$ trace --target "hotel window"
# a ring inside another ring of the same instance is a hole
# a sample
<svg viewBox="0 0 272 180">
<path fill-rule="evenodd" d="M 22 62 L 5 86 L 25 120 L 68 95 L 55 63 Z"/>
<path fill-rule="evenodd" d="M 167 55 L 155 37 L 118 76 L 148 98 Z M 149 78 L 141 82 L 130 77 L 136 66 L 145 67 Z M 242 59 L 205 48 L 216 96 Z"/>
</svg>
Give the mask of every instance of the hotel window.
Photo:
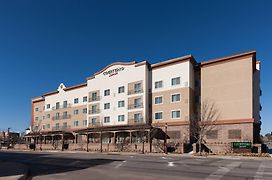
<svg viewBox="0 0 272 180">
<path fill-rule="evenodd" d="M 156 112 L 155 115 L 155 120 L 159 120 L 163 119 L 163 113 L 161 112 Z"/>
<path fill-rule="evenodd" d="M 121 94 L 119 93 L 124 93 L 125 89 L 125 88 L 126 87 L 122 86 L 118 88 L 118 93 Z"/>
<path fill-rule="evenodd" d="M 35 117 L 35 121 L 38 121 L 38 117 Z"/>
<path fill-rule="evenodd" d="M 63 101 L 63 108 L 67 108 L 67 104 L 68 106 L 67 102 L 68 101 Z"/>
<path fill-rule="evenodd" d="M 241 139 L 241 129 L 231 129 L 233 130 L 228 130 L 228 139 Z"/>
<path fill-rule="evenodd" d="M 207 132 L 206 137 L 208 139 L 217 139 L 218 137 L 218 130 L 211 130 Z"/>
<path fill-rule="evenodd" d="M 74 115 L 77 115 L 78 113 L 78 109 L 74 110 Z"/>
<path fill-rule="evenodd" d="M 96 125 L 97 123 L 97 118 L 92 118 L 91 121 L 92 125 Z"/>
<path fill-rule="evenodd" d="M 40 110 L 37 108 L 35 108 L 36 113 L 38 111 Z"/>
<path fill-rule="evenodd" d="M 105 103 L 104 105 L 104 109 L 110 109 L 110 103 Z"/>
<path fill-rule="evenodd" d="M 110 117 L 108 116 L 106 117 L 104 117 L 104 123 L 109 123 L 110 121 Z"/>
<path fill-rule="evenodd" d="M 125 116 L 123 115 L 118 115 L 118 122 L 124 122 L 125 118 Z"/>
<path fill-rule="evenodd" d="M 47 124 L 47 129 L 51 128 L 50 127 L 50 124 Z"/>
<path fill-rule="evenodd" d="M 135 114 L 134 115 L 134 122 L 141 122 L 142 118 L 142 114 L 141 113 L 137 113 Z"/>
<path fill-rule="evenodd" d="M 64 112 L 63 113 L 63 118 L 67 118 L 68 116 L 68 112 L 66 111 Z"/>
<path fill-rule="evenodd" d="M 134 89 L 135 93 L 140 93 L 142 91 L 141 87 L 141 83 L 138 83 L 134 84 Z"/>
<path fill-rule="evenodd" d="M 106 89 L 108 90 L 104 90 L 104 96 L 109 96 L 110 94 L 110 89 Z"/>
<path fill-rule="evenodd" d="M 173 94 L 171 97 L 171 102 L 176 102 L 180 101 L 180 94 Z"/>
<path fill-rule="evenodd" d="M 181 110 L 174 110 L 176 111 L 172 111 L 171 115 L 173 116 L 171 116 L 173 120 L 174 119 L 180 118 L 180 114 L 181 116 L 180 111 Z"/>
<path fill-rule="evenodd" d="M 142 102 L 141 98 L 137 98 L 135 99 L 134 100 L 134 107 L 137 108 L 142 107 Z"/>
<path fill-rule="evenodd" d="M 92 105 L 92 110 L 91 108 L 92 114 L 99 112 L 98 111 L 97 105 Z"/>
<path fill-rule="evenodd" d="M 87 102 L 87 96 L 84 96 L 83 98 L 83 102 Z"/>
<path fill-rule="evenodd" d="M 97 101 L 98 99 L 97 92 L 93 92 L 92 95 L 92 101 Z"/>
<path fill-rule="evenodd" d="M 50 114 L 47 114 L 47 118 L 50 118 Z"/>
<path fill-rule="evenodd" d="M 41 126 L 43 127 L 44 130 L 46 127 L 46 125 Z"/>
<path fill-rule="evenodd" d="M 79 101 L 79 99 L 77 98 L 74 99 L 74 104 L 77 104 Z"/>
<path fill-rule="evenodd" d="M 164 87 L 163 86 L 163 81 L 156 81 L 155 84 L 155 89 L 160 88 Z"/>
<path fill-rule="evenodd" d="M 174 85 L 179 85 L 180 83 L 180 77 L 176 77 L 171 79 L 171 83 L 172 87 Z"/>
<path fill-rule="evenodd" d="M 50 109 L 50 104 L 48 104 L 46 105 L 47 109 Z"/>
<path fill-rule="evenodd" d="M 56 113 L 56 118 L 59 118 L 60 114 L 61 113 Z"/>
<path fill-rule="evenodd" d="M 125 105 L 125 101 L 118 101 L 118 105 L 119 109 L 120 107 L 124 107 Z"/>
<path fill-rule="evenodd" d="M 45 118 L 45 116 L 43 116 L 43 121 Z"/>
<path fill-rule="evenodd" d="M 67 128 L 67 122 L 63 122 L 63 128 Z"/>
<path fill-rule="evenodd" d="M 83 126 L 87 126 L 87 120 L 83 120 Z"/>
<path fill-rule="evenodd" d="M 84 108 L 83 110 L 83 114 L 87 114 L 87 108 Z"/>
<path fill-rule="evenodd" d="M 45 106 L 43 106 L 43 110 L 45 110 Z"/>
<path fill-rule="evenodd" d="M 56 109 L 59 109 L 60 107 L 60 103 L 58 101 L 56 104 Z"/>
<path fill-rule="evenodd" d="M 162 104 L 162 96 L 158 97 L 155 97 L 155 104 Z"/>
<path fill-rule="evenodd" d="M 56 127 L 54 128 L 59 129 L 59 123 L 56 123 L 55 125 Z"/>
<path fill-rule="evenodd" d="M 74 126 L 77 127 L 78 125 L 78 121 L 74 121 Z"/>
</svg>

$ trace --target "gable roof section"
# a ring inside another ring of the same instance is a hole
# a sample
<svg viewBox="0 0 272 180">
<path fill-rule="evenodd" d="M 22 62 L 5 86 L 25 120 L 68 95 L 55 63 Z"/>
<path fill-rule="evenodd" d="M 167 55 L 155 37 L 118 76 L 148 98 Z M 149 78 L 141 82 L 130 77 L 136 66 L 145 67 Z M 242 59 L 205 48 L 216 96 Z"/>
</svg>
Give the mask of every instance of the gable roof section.
<svg viewBox="0 0 272 180">
<path fill-rule="evenodd" d="M 189 61 L 193 64 L 196 64 L 196 62 L 193 56 L 191 55 L 188 55 L 184 56 L 176 58 L 161 62 L 154 64 L 151 65 L 151 68 L 154 69 L 155 69 L 167 66 L 172 65 L 183 62 Z"/>
</svg>

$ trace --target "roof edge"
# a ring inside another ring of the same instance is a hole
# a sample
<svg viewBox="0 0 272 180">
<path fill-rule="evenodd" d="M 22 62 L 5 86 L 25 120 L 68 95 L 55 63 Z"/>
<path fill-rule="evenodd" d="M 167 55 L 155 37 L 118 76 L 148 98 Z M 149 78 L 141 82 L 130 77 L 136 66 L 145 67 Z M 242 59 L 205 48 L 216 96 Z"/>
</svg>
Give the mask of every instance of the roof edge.
<svg viewBox="0 0 272 180">
<path fill-rule="evenodd" d="M 152 70 L 154 68 L 159 68 L 159 67 L 175 63 L 182 61 L 189 60 L 194 64 L 196 63 L 196 62 L 193 56 L 191 55 L 188 55 L 180 57 L 172 59 L 171 59 L 157 63 L 151 65 Z"/>
</svg>

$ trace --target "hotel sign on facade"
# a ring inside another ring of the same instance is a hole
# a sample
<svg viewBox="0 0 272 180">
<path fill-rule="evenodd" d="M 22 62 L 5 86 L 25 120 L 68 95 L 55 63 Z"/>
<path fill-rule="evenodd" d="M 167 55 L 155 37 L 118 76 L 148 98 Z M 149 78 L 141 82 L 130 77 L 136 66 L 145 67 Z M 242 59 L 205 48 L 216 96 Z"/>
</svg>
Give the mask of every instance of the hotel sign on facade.
<svg viewBox="0 0 272 180">
<path fill-rule="evenodd" d="M 103 72 L 103 75 L 106 76 L 108 75 L 110 77 L 118 74 L 119 72 L 124 70 L 124 67 L 119 67 L 121 68 L 117 68 L 113 69 Z"/>
</svg>

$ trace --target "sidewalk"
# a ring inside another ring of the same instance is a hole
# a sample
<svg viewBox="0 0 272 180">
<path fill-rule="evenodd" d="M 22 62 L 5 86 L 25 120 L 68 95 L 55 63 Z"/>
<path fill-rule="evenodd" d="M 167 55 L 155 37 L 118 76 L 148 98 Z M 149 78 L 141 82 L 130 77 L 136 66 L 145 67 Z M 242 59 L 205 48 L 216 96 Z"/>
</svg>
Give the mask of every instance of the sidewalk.
<svg viewBox="0 0 272 180">
<path fill-rule="evenodd" d="M 19 163 L 11 162 L 4 162 L 0 161 L 0 180 L 25 180 L 27 178 L 28 170 L 27 166 L 24 165 Z"/>
</svg>

